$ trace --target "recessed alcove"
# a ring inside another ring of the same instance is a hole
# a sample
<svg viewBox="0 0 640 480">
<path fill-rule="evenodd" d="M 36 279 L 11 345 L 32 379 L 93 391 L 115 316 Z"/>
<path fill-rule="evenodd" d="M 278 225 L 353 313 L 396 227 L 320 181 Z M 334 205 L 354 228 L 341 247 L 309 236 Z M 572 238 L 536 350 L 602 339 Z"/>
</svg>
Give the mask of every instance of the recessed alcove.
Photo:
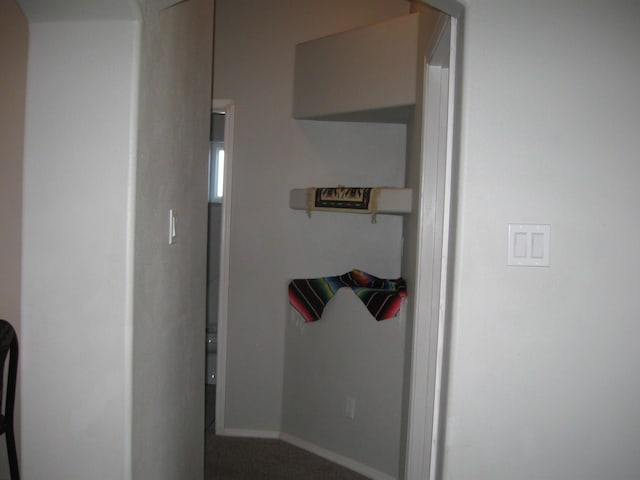
<svg viewBox="0 0 640 480">
<path fill-rule="evenodd" d="M 400 215 L 397 221 L 366 227 L 361 220 L 339 212 L 311 212 L 310 219 L 302 212 L 292 212 L 300 229 L 309 229 L 317 221 L 315 240 L 334 224 L 343 230 L 346 241 L 337 246 L 343 258 L 348 259 L 350 249 L 365 265 L 345 265 L 344 271 L 354 268 L 368 269 L 366 263 L 379 266 L 381 257 L 394 258 L 391 270 L 407 280 L 409 300 L 397 318 L 377 322 L 346 292 L 334 299 L 325 319 L 306 325 L 292 311 L 287 319 L 283 407 L 283 435 L 290 441 L 320 451 L 372 478 L 391 479 L 402 477 L 409 402 L 410 368 L 421 242 L 420 235 L 421 218 L 425 213 L 423 173 L 433 168 L 423 166 L 425 108 L 426 62 L 445 28 L 448 17 L 431 8 L 301 43 L 296 46 L 292 115 L 312 137 L 314 126 L 336 121 L 336 131 L 349 131 L 349 124 L 358 123 L 372 132 L 403 127 L 405 140 L 400 158 L 389 158 L 400 173 L 400 183 L 389 185 L 369 169 L 367 185 L 352 185 L 338 178 L 338 184 L 350 187 L 394 187 L 381 190 L 377 211 L 381 216 Z M 295 210 L 309 210 L 308 187 L 337 187 L 310 177 L 307 185 L 298 185 L 289 192 L 289 207 Z M 370 246 L 372 237 L 389 234 L 390 225 L 394 228 L 393 252 L 381 243 L 363 255 L 363 245 Z M 362 356 L 364 352 L 390 361 L 368 365 Z M 345 418 L 344 410 L 354 406 L 356 422 Z M 314 405 L 313 415 L 296 405 Z M 381 159 L 377 158 L 370 165 L 374 171 Z M 335 363 L 334 350 L 340 353 L 340 361 Z M 357 370 L 359 374 L 352 378 L 346 373 Z M 436 191 L 427 186 L 427 197 Z M 318 161 L 331 163 L 320 155 Z M 376 398 L 386 398 L 383 406 Z M 345 142 L 343 133 L 336 141 Z M 320 276 L 311 270 L 309 277 Z"/>
</svg>

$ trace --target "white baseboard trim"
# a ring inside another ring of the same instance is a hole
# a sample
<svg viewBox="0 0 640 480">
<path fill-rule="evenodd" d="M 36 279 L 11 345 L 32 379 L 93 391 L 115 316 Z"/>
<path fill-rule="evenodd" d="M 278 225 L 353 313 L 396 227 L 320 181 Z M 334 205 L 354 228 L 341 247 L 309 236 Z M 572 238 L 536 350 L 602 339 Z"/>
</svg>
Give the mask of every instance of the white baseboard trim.
<svg viewBox="0 0 640 480">
<path fill-rule="evenodd" d="M 286 442 L 303 449 L 337 464 L 354 471 L 373 480 L 398 480 L 394 477 L 348 458 L 291 435 L 286 433 L 280 433 L 279 438 Z"/>
<path fill-rule="evenodd" d="M 279 439 L 281 434 L 277 431 L 262 431 L 242 429 L 226 428 L 219 432 L 215 433 L 222 436 L 241 437 L 254 438 L 275 439 Z"/>
</svg>

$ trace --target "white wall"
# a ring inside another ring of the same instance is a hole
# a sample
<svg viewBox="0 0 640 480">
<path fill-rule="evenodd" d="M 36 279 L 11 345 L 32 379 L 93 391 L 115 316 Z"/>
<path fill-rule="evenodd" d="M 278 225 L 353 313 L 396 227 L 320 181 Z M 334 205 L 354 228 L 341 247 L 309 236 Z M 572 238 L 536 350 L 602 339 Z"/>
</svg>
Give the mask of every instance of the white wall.
<svg viewBox="0 0 640 480">
<path fill-rule="evenodd" d="M 351 460 L 367 468 L 360 473 L 380 472 L 390 478 L 397 478 L 400 462 L 401 426 L 406 315 L 406 307 L 394 318 L 377 322 L 350 289 L 341 289 L 327 305 L 320 320 L 306 325 L 298 314 L 291 310 L 286 331 L 286 346 L 283 411 L 283 430 L 292 441 L 300 440 Z M 345 416 L 347 396 L 355 401 L 355 415 L 352 420 Z"/>
<path fill-rule="evenodd" d="M 130 288 L 128 277 L 128 218 L 132 206 L 129 195 L 133 157 L 131 152 L 133 120 L 131 116 L 134 87 L 134 49 L 138 24 L 134 21 L 43 21 L 30 23 L 24 168 L 21 380 L 22 384 L 22 478 L 71 479 L 103 478 L 128 478 L 128 419 L 129 389 L 126 336 L 131 322 L 127 307 Z"/>
<path fill-rule="evenodd" d="M 204 474 L 204 421 L 207 178 L 211 97 L 211 68 L 213 28 L 213 3 L 209 0 L 192 0 L 158 12 L 151 2 L 144 2 L 141 53 L 135 224 L 135 278 L 134 295 L 132 458 L 134 479 L 202 479 Z M 176 212 L 176 244 L 168 244 L 168 209 Z"/>
<path fill-rule="evenodd" d="M 369 218 L 343 215 L 317 214 L 310 220 L 301 212 L 288 209 L 289 189 L 315 185 L 346 183 L 370 184 L 389 177 L 402 184 L 403 172 L 397 169 L 404 160 L 404 152 L 397 149 L 398 142 L 404 142 L 404 129 L 398 126 L 389 130 L 382 126 L 335 124 L 297 121 L 292 118 L 293 75 L 295 43 L 408 12 L 410 4 L 401 0 L 363 0 L 319 2 L 264 2 L 220 0 L 216 4 L 216 43 L 214 97 L 234 99 L 235 112 L 229 308 L 227 350 L 226 427 L 236 429 L 276 432 L 281 429 L 285 326 L 288 309 L 286 286 L 290 278 L 341 274 L 357 266 L 379 276 L 399 275 L 398 251 L 401 223 L 397 217 L 378 218 L 378 225 L 371 225 Z M 391 253 L 372 260 L 370 252 L 386 246 Z M 361 168 L 370 157 L 377 169 Z M 357 240 L 361 242 L 361 254 L 350 246 Z M 378 169 L 384 156 L 389 159 L 383 172 Z"/>
<path fill-rule="evenodd" d="M 213 327 L 217 327 L 218 321 L 219 296 L 220 278 L 220 252 L 221 240 L 222 218 L 222 203 L 209 203 L 208 207 L 207 262 L 207 320 L 206 322 L 207 328 Z"/>
<path fill-rule="evenodd" d="M 144 28 L 141 33 L 137 7 L 131 2 L 41 2 L 25 0 L 23 6 L 30 21 L 30 36 L 24 176 L 23 311 L 22 377 L 23 381 L 23 477 L 28 478 L 69 479 L 104 478 L 203 478 L 203 418 L 205 257 L 206 233 L 206 173 L 211 82 L 212 1 L 193 1 L 158 13 L 152 2 L 144 6 Z M 168 204 L 178 212 L 178 244 L 166 251 Z M 135 219 L 136 275 L 133 289 L 133 228 Z M 138 80 L 142 94 L 138 105 Z"/>
<path fill-rule="evenodd" d="M 635 368 L 640 363 L 637 280 L 640 261 L 637 239 L 640 232 L 638 179 L 640 175 L 640 95 L 637 82 L 640 77 L 640 4 L 634 1 L 586 2 L 467 0 L 464 75 L 458 243 L 456 253 L 451 366 L 444 479 L 628 479 L 640 476 L 640 381 Z M 508 222 L 551 223 L 551 266 L 547 268 L 517 268 L 505 266 Z"/>
<path fill-rule="evenodd" d="M 0 0 L 0 89 L 0 230 L 1 234 L 0 243 L 0 318 L 5 319 L 11 323 L 20 335 L 20 322 L 22 211 L 22 180 L 24 125 L 26 85 L 28 31 L 26 19 L 14 0 Z M 5 454 L 0 454 L 0 476 L 8 479 L 8 468 Z M 19 409 L 15 421 L 17 441 L 19 445 Z M 19 407 L 19 391 L 16 405 Z"/>
</svg>

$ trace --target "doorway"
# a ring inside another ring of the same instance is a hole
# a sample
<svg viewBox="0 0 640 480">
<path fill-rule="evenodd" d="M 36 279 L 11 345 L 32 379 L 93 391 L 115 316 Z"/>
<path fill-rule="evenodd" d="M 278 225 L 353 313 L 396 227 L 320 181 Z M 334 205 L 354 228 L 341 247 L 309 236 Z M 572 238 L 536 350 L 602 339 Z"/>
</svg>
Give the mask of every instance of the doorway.
<svg viewBox="0 0 640 480">
<path fill-rule="evenodd" d="M 212 106 L 210 130 L 208 213 L 207 258 L 206 356 L 205 374 L 205 431 L 214 432 L 222 428 L 224 407 L 224 372 L 226 345 L 226 315 L 227 309 L 230 207 L 231 173 L 233 126 L 233 102 L 226 100 L 214 100 Z"/>
<path fill-rule="evenodd" d="M 420 132 L 427 138 L 437 137 L 438 142 L 426 142 L 427 146 L 439 146 L 436 150 L 422 150 L 423 158 L 435 171 L 421 179 L 419 168 L 412 178 L 416 184 L 415 191 L 421 190 L 423 202 L 416 216 L 416 225 L 410 234 L 417 245 L 412 245 L 411 251 L 419 251 L 419 258 L 413 264 L 418 265 L 421 275 L 414 291 L 420 293 L 420 300 L 413 316 L 415 318 L 413 344 L 407 348 L 412 375 L 407 379 L 406 397 L 409 404 L 405 422 L 405 447 L 399 459 L 404 463 L 400 477 L 409 478 L 428 478 L 434 475 L 439 449 L 442 443 L 439 426 L 442 417 L 441 399 L 444 394 L 443 363 L 446 357 L 443 324 L 447 311 L 448 262 L 449 224 L 451 189 L 451 164 L 455 140 L 454 115 L 456 82 L 455 77 L 458 19 L 461 14 L 461 7 L 455 1 L 439 0 L 425 3 L 431 4 L 451 17 L 452 22 L 442 40 L 449 39 L 451 43 L 441 42 L 439 50 L 442 58 L 425 58 L 425 63 L 432 63 L 426 75 L 434 85 L 437 81 L 442 88 L 431 90 L 439 92 L 437 97 L 430 97 L 427 101 L 429 105 L 440 107 L 429 111 L 429 121 L 425 131 Z M 217 34 L 216 47 L 231 48 L 235 55 L 221 55 L 225 62 L 216 68 L 218 74 L 217 87 L 223 95 L 232 95 L 243 105 L 251 105 L 252 115 L 241 116 L 243 155 L 237 181 L 241 184 L 249 171 L 262 172 L 263 165 L 257 159 L 259 155 L 245 155 L 245 142 L 254 138 L 247 132 L 259 131 L 262 138 L 272 132 L 269 122 L 258 123 L 259 119 L 268 118 L 267 110 L 275 108 L 277 95 L 264 95 L 273 85 L 266 85 L 257 65 L 253 76 L 239 75 L 235 79 L 233 72 L 245 72 L 249 52 L 241 49 L 256 39 L 251 34 L 246 42 L 233 41 L 236 30 L 223 21 L 217 20 L 222 24 L 221 33 Z M 321 132 L 315 137 L 309 125 L 297 123 L 291 137 L 300 141 L 287 144 L 288 152 L 292 159 L 298 153 L 306 154 L 307 140 L 323 139 L 324 131 L 330 131 L 332 127 L 325 124 L 317 129 Z M 299 155 L 299 161 L 284 161 L 273 152 L 281 152 L 281 144 L 274 141 L 273 151 L 264 157 L 275 159 L 274 168 L 265 171 L 266 178 L 278 186 L 276 175 L 271 172 L 279 168 L 292 167 L 293 172 L 300 172 L 300 164 L 304 164 L 309 156 Z M 244 220 L 235 226 L 234 238 L 249 237 L 252 232 L 250 220 L 255 219 L 256 214 L 240 202 L 236 206 L 236 215 Z M 225 406 L 220 404 L 224 370 L 218 358 L 217 409 L 220 416 Z M 258 377 L 253 371 L 268 371 L 267 367 L 249 371 L 244 385 L 248 385 L 246 391 L 254 392 L 261 383 L 250 381 Z M 269 434 L 275 436 L 282 436 L 275 426 L 266 431 L 232 429 L 232 434 Z M 235 414 L 234 420 L 246 410 L 253 414 L 255 410 L 244 409 L 245 403 L 235 401 L 229 404 L 229 414 Z M 250 352 L 249 360 L 259 367 L 257 359 L 265 359 L 259 356 L 269 349 L 265 347 L 260 350 Z M 237 301 L 233 303 L 235 320 L 237 308 L 241 314 L 237 316 L 242 322 L 246 308 Z M 283 59 L 282 65 L 269 63 L 269 71 L 289 71 Z M 229 395 L 235 400 L 241 396 L 234 387 L 237 382 L 230 382 Z M 221 322 L 218 327 L 219 354 L 224 345 Z M 276 195 L 266 191 L 265 201 L 276 203 Z M 216 423 L 216 432 L 224 432 L 222 415 Z M 342 421 L 340 404 L 335 409 L 336 422 Z M 260 329 L 247 330 L 247 335 L 256 335 L 256 330 L 265 331 L 264 325 L 260 325 Z M 248 421 L 248 425 L 270 426 L 268 422 L 261 423 Z M 279 129 L 284 130 L 290 126 L 288 122 L 280 122 Z M 263 345 L 270 346 L 271 337 L 264 337 Z M 242 256 L 244 245 L 239 245 L 236 254 Z M 232 369 L 229 374 L 231 381 L 237 378 Z M 292 176 L 296 181 L 307 176 L 299 173 L 299 177 Z M 253 85 L 253 77 L 260 80 L 260 85 Z M 231 9 L 232 1 L 221 5 Z M 237 421 L 228 421 L 230 426 L 239 425 Z M 274 93 L 281 94 L 279 83 Z M 429 179 L 437 179 L 438 183 L 429 183 Z M 235 370 L 236 365 L 234 354 L 234 363 L 229 365 Z M 323 171 L 319 171 L 315 176 L 322 176 Z M 299 136 L 301 129 L 306 138 Z M 427 197 L 436 200 L 432 202 L 427 201 Z M 243 59 L 234 63 L 233 58 Z M 245 405 L 251 406 L 251 398 Z M 243 29 L 243 35 L 250 35 Z M 307 263 L 315 269 L 315 264 Z M 316 152 L 310 147 L 311 154 Z M 217 15 L 218 19 L 225 17 Z M 225 321 L 222 315 L 220 321 Z"/>
</svg>

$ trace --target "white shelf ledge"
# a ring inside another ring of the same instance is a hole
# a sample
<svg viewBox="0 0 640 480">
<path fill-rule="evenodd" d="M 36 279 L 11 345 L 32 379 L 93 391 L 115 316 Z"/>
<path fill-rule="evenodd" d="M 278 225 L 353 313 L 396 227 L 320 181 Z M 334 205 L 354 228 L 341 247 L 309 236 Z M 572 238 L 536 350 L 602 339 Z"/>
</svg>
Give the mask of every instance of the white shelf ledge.
<svg viewBox="0 0 640 480">
<path fill-rule="evenodd" d="M 381 214 L 404 214 L 411 213 L 412 209 L 412 189 L 408 188 L 389 188 L 379 187 L 377 195 L 377 204 L 376 213 Z M 292 189 L 290 192 L 290 208 L 298 210 L 308 210 L 307 199 L 308 188 L 302 188 L 300 189 Z M 310 208 L 311 211 L 321 211 L 321 209 Z M 361 213 L 370 214 L 371 212 L 363 212 Z"/>
</svg>

